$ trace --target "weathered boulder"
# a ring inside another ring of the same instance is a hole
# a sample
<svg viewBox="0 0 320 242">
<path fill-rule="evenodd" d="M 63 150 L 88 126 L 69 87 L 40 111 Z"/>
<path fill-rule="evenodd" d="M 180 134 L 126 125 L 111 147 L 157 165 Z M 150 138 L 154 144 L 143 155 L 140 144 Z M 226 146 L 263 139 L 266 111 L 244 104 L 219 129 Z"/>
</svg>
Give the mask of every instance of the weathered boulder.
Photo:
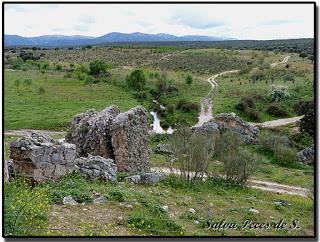
<svg viewBox="0 0 320 242">
<path fill-rule="evenodd" d="M 173 153 L 173 149 L 172 145 L 168 144 L 158 144 L 153 150 L 154 153 L 159 154 L 171 154 Z"/>
<path fill-rule="evenodd" d="M 110 131 L 112 122 L 115 118 L 120 112 L 118 106 L 113 105 L 105 109 L 100 112 L 96 112 L 93 108 L 89 110 L 84 113 L 78 115 L 72 120 L 71 127 L 66 136 L 66 141 L 77 145 L 77 154 L 80 156 L 86 156 L 89 154 L 95 155 L 99 155 L 105 158 L 114 158 L 113 150 L 111 142 L 111 133 Z"/>
<path fill-rule="evenodd" d="M 254 144 L 258 142 L 259 133 L 259 129 L 245 121 L 233 113 L 222 113 L 217 115 L 213 119 L 199 127 L 193 127 L 193 131 L 203 134 L 207 134 L 212 135 L 219 134 L 226 130 L 232 131 L 238 134 L 245 144 Z"/>
<path fill-rule="evenodd" d="M 225 129 L 233 131 L 239 134 L 244 143 L 249 144 L 254 144 L 258 142 L 259 133 L 259 129 L 245 121 L 233 113 L 221 113 L 223 114 L 216 115 L 213 119 L 213 120 L 218 126 L 220 131 L 223 129 Z"/>
<path fill-rule="evenodd" d="M 126 177 L 125 176 L 124 181 L 130 183 L 137 184 L 141 182 L 141 176 L 139 175 L 134 175 L 132 176 Z"/>
<path fill-rule="evenodd" d="M 305 164 L 310 164 L 314 163 L 314 145 L 311 146 L 306 148 L 302 150 L 297 154 L 299 161 Z"/>
<path fill-rule="evenodd" d="M 140 175 L 141 179 L 140 183 L 141 182 L 143 184 L 156 184 L 160 182 L 160 181 L 164 179 L 164 175 L 158 173 L 152 172 L 148 172 L 150 173 L 145 173 Z"/>
<path fill-rule="evenodd" d="M 75 206 L 73 205 L 78 205 L 78 202 L 75 201 L 71 195 L 64 197 L 63 200 L 63 204 L 66 205 L 70 205 Z"/>
<path fill-rule="evenodd" d="M 197 133 L 204 135 L 213 135 L 220 134 L 219 125 L 214 121 L 208 121 L 210 122 L 206 122 L 201 126 L 199 126 L 193 127 L 193 130 Z"/>
<path fill-rule="evenodd" d="M 147 112 L 145 108 L 141 106 L 132 109 L 124 113 L 120 113 L 118 107 L 114 106 L 110 106 L 101 112 L 97 112 L 93 110 L 89 110 L 86 112 L 75 117 L 72 122 L 71 127 L 66 137 L 66 141 L 76 144 L 77 148 L 77 154 L 81 157 L 86 157 L 88 154 L 101 156 L 107 159 L 113 159 L 117 165 L 118 171 L 144 172 L 149 170 L 148 149 L 148 143 L 149 139 L 148 135 L 147 116 Z"/>
<path fill-rule="evenodd" d="M 81 157 L 74 160 L 75 164 L 79 168 L 79 172 L 83 175 L 92 180 L 103 179 L 101 180 L 114 182 L 117 178 L 117 167 L 113 160 L 111 159 L 107 159 L 100 156 L 93 156 L 89 155 L 88 157 Z"/>
<path fill-rule="evenodd" d="M 147 110 L 142 106 L 138 106 L 138 107 L 131 109 L 125 113 L 121 113 L 117 116 L 115 118 L 112 123 L 111 130 L 112 144 L 114 151 L 114 155 L 117 166 L 119 171 L 142 172 L 150 171 L 148 156 L 149 151 L 148 148 L 149 137 L 148 133 L 147 116 Z"/>
<path fill-rule="evenodd" d="M 10 157 L 13 161 L 14 173 L 18 176 L 23 176 L 30 177 L 35 181 L 39 182 L 47 180 L 54 180 L 72 171 L 77 169 L 73 162 L 76 156 L 76 145 L 63 142 L 57 142 L 46 135 L 41 133 L 33 133 L 29 136 L 26 136 L 10 143 Z"/>
</svg>

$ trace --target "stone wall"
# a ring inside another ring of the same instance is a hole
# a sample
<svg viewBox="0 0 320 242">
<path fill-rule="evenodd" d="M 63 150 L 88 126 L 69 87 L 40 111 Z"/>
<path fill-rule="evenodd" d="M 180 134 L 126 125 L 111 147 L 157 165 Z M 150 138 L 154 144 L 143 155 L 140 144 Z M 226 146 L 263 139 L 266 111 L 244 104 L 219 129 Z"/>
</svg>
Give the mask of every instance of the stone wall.
<svg viewBox="0 0 320 242">
<path fill-rule="evenodd" d="M 14 167 L 14 172 L 19 176 L 29 177 L 38 182 L 49 180 L 56 179 L 76 169 L 73 162 L 76 156 L 76 145 L 67 143 L 55 141 L 46 135 L 38 133 L 33 133 L 29 136 L 26 136 L 10 143 L 10 157 L 13 161 Z"/>
</svg>

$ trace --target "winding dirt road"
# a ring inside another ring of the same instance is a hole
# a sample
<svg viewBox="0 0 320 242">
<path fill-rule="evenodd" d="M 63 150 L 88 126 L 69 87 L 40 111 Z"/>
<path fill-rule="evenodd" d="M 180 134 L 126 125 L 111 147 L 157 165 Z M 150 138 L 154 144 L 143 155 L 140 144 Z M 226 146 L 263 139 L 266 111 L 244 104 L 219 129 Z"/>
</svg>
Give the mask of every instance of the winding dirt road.
<svg viewBox="0 0 320 242">
<path fill-rule="evenodd" d="M 280 119 L 269 121 L 268 121 L 261 123 L 249 123 L 257 127 L 264 128 L 269 128 L 278 127 L 294 123 L 296 123 L 301 120 L 304 116 L 296 116 L 298 117 L 286 118 Z"/>
<path fill-rule="evenodd" d="M 225 71 L 217 74 L 208 78 L 206 81 L 210 83 L 211 87 L 209 92 L 206 97 L 201 100 L 201 109 L 198 118 L 198 123 L 193 126 L 194 127 L 198 127 L 203 125 L 203 123 L 210 121 L 213 117 L 213 103 L 212 98 L 214 90 L 216 90 L 219 86 L 215 80 L 216 78 L 226 74 L 235 73 L 239 72 L 239 70 L 228 70 L 230 71 Z M 302 116 L 298 117 L 295 117 L 287 119 L 280 119 L 266 122 L 262 123 L 251 123 L 254 125 L 265 128 L 276 127 L 285 125 L 299 121 L 302 117 Z M 274 67 L 280 64 L 284 64 L 285 63 L 289 60 L 290 56 L 285 56 L 281 62 L 273 63 L 272 62 L 271 67 Z"/>
<path fill-rule="evenodd" d="M 246 182 L 248 187 L 266 191 L 279 193 L 280 194 L 287 194 L 299 196 L 306 197 L 310 196 L 312 193 L 310 190 L 305 188 L 294 186 L 285 185 L 273 182 L 257 180 L 255 179 L 250 179 Z M 181 174 L 180 170 L 175 168 L 161 167 L 154 167 L 150 169 L 155 172 L 159 172 L 168 175 L 170 174 L 179 175 Z M 195 172 L 190 172 L 191 179 L 194 176 Z M 205 173 L 203 176 L 203 180 L 204 180 L 208 177 Z"/>
</svg>

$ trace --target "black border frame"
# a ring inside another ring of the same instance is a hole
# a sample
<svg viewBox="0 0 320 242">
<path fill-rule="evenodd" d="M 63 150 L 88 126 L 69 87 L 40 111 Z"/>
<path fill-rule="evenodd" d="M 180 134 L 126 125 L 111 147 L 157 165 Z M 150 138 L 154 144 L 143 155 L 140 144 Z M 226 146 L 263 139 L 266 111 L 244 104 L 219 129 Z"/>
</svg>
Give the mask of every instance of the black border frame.
<svg viewBox="0 0 320 242">
<path fill-rule="evenodd" d="M 183 239 L 206 240 L 231 239 L 235 238 L 240 239 L 244 238 L 252 240 L 253 238 L 258 239 L 269 239 L 276 238 L 280 239 L 313 240 L 318 239 L 317 229 L 318 225 L 318 204 L 317 197 L 318 193 L 317 189 L 318 183 L 318 163 L 317 154 L 318 149 L 317 145 L 318 131 L 318 99 L 317 92 L 318 88 L 317 84 L 318 52 L 318 19 L 316 1 L 278 1 L 274 2 L 268 1 L 193 1 L 172 1 L 168 2 L 160 1 L 107 1 L 46 1 L 3 1 L 2 4 L 2 151 L 2 161 L 5 159 L 4 154 L 4 88 L 4 48 L 5 50 L 4 41 L 5 30 L 4 27 L 5 13 L 4 9 L 5 5 L 16 4 L 202 4 L 276 4 L 313 4 L 314 13 L 314 31 L 313 35 L 314 43 L 314 97 L 315 119 L 316 136 L 314 140 L 315 157 L 314 168 L 314 236 L 143 236 L 139 235 L 135 236 L 5 236 L 4 225 L 4 176 L 2 176 L 2 237 L 6 239 L 29 239 L 40 238 L 49 239 L 56 238 L 65 239 L 69 238 L 84 239 L 116 239 L 120 240 L 129 239 L 140 239 L 144 240 L 149 239 L 160 239 L 158 238 L 185 240 Z M 2 172 L 4 171 L 4 162 L 2 162 Z"/>
</svg>

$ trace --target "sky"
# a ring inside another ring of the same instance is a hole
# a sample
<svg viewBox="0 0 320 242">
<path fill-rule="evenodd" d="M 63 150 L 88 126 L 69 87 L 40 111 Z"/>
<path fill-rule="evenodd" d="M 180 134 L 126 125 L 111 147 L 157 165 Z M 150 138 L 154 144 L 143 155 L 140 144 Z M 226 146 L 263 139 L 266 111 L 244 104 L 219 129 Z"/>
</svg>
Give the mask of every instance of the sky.
<svg viewBox="0 0 320 242">
<path fill-rule="evenodd" d="M 313 4 L 186 4 L 5 4 L 5 34 L 15 34 L 27 37 L 53 34 L 68 35 L 100 36 L 112 32 L 121 32 L 125 33 L 140 32 L 153 34 L 158 33 L 165 33 L 179 36 L 186 35 L 204 35 L 226 37 L 240 39 L 275 39 L 298 38 L 313 38 L 314 22 Z"/>
</svg>

